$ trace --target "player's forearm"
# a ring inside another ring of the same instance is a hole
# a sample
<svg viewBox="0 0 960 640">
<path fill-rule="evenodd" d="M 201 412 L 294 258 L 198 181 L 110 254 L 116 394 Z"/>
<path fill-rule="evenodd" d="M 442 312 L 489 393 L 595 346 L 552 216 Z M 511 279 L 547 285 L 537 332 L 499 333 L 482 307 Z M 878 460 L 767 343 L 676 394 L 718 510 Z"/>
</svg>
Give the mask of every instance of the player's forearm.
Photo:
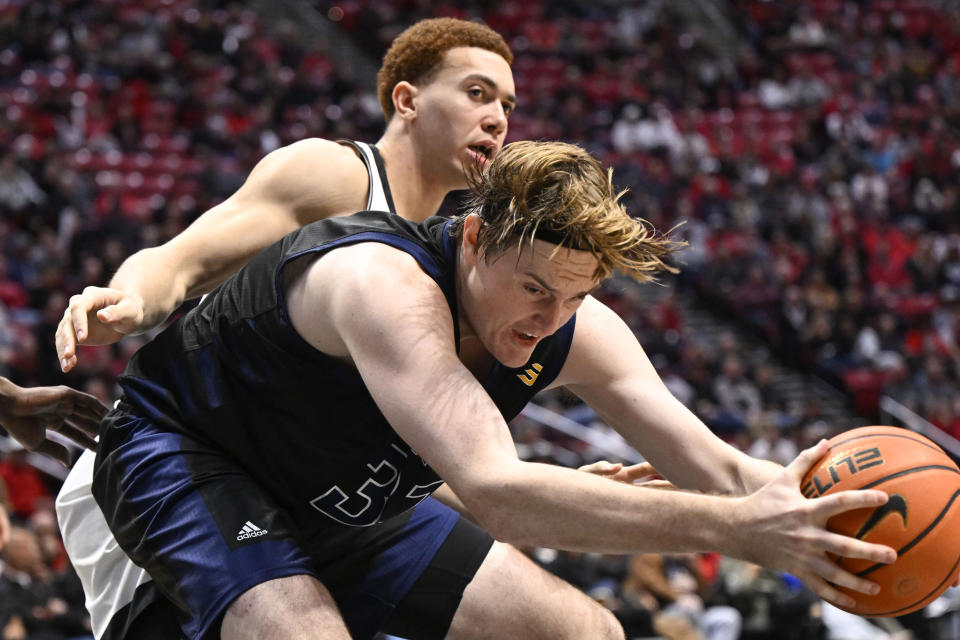
<svg viewBox="0 0 960 640">
<path fill-rule="evenodd" d="M 783 467 L 777 463 L 748 456 L 744 453 L 737 466 L 738 473 L 742 489 L 741 494 L 748 494 L 758 490 L 769 482 L 782 471 Z"/>
<path fill-rule="evenodd" d="M 148 330 L 163 322 L 186 299 L 187 285 L 179 274 L 177 266 L 170 263 L 163 247 L 155 247 L 139 251 L 126 259 L 111 280 L 109 286 L 141 300 L 143 311 L 143 321 L 134 333 L 140 333 Z"/>
<path fill-rule="evenodd" d="M 723 545 L 735 528 L 736 513 L 730 498 L 675 491 L 665 491 L 624 485 L 567 469 L 532 463 L 519 463 L 510 472 L 492 478 L 478 494 L 462 492 L 465 504 L 495 537 L 520 545 L 534 545 L 571 550 L 610 553 L 728 551 Z"/>
</svg>

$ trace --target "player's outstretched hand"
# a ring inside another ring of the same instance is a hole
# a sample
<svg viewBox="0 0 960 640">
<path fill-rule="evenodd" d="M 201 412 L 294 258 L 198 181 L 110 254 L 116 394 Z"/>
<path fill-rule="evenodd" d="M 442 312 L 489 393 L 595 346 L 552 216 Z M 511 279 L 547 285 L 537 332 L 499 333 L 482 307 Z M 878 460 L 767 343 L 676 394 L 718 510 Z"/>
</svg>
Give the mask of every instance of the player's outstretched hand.
<svg viewBox="0 0 960 640">
<path fill-rule="evenodd" d="M 92 345 L 111 344 L 139 328 L 144 318 L 143 300 L 138 297 L 116 289 L 96 287 L 86 287 L 81 294 L 72 296 L 56 331 L 55 337 L 58 356 L 62 371 L 69 372 L 78 362 L 77 346 L 81 344 Z"/>
<path fill-rule="evenodd" d="M 804 498 L 799 489 L 804 474 L 829 450 L 825 440 L 805 450 L 773 480 L 754 494 L 738 499 L 734 522 L 739 531 L 732 531 L 730 537 L 735 556 L 775 569 L 787 572 L 802 580 L 821 598 L 848 608 L 856 605 L 852 598 L 838 590 L 835 585 L 872 595 L 878 592 L 879 585 L 848 572 L 827 557 L 827 552 L 843 557 L 864 559 L 876 562 L 891 563 L 896 560 L 896 551 L 889 546 L 869 543 L 826 530 L 826 523 L 829 518 L 849 510 L 878 507 L 887 501 L 887 493 L 873 490 L 845 491 L 813 499 Z"/>
<path fill-rule="evenodd" d="M 0 424 L 19 442 L 28 450 L 45 454 L 60 461 L 67 466 L 70 462 L 69 453 L 64 446 L 47 438 L 47 429 L 58 432 L 80 445 L 90 449 L 96 449 L 95 437 L 98 432 L 100 421 L 108 408 L 92 395 L 62 386 L 23 388 L 0 376 Z"/>
<path fill-rule="evenodd" d="M 663 479 L 652 465 L 647 462 L 626 466 L 621 463 L 617 463 L 601 460 L 578 468 L 578 471 L 590 473 L 616 481 L 634 485 L 641 485 L 648 488 L 675 488 L 670 482 Z"/>
</svg>

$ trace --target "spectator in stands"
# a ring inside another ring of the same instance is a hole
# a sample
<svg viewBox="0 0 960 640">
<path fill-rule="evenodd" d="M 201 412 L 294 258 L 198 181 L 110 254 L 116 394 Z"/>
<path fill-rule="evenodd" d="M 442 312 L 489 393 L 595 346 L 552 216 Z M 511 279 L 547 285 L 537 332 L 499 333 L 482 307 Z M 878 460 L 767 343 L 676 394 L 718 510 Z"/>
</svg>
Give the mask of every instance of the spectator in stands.
<svg viewBox="0 0 960 640">
<path fill-rule="evenodd" d="M 888 311 L 884 311 L 878 317 L 867 319 L 868 324 L 862 328 L 857 338 L 854 351 L 857 357 L 862 361 L 875 368 L 883 370 L 896 367 L 903 360 L 902 351 L 903 340 L 899 330 L 896 316 Z"/>
<path fill-rule="evenodd" d="M 0 555 L 3 562 L 0 574 L 0 636 L 5 640 L 64 640 L 68 638 L 90 637 L 89 621 L 81 605 L 79 610 L 60 597 L 60 585 L 44 562 L 41 547 L 34 532 L 29 528 L 13 526 L 9 543 Z"/>
<path fill-rule="evenodd" d="M 772 421 L 767 419 L 759 424 L 755 430 L 757 436 L 746 450 L 749 455 L 783 464 L 790 461 L 798 454 L 799 450 L 795 442 Z"/>
<path fill-rule="evenodd" d="M 40 547 L 44 565 L 53 571 L 56 576 L 67 569 L 68 559 L 59 531 L 55 512 L 52 505 L 46 505 L 45 507 L 35 510 L 28 521 L 29 527 L 35 534 Z"/>
<path fill-rule="evenodd" d="M 723 360 L 721 370 L 714 383 L 714 394 L 720 406 L 740 421 L 746 426 L 756 423 L 760 416 L 763 406 L 759 391 L 747 376 L 743 361 L 736 355 L 727 355 Z"/>
<path fill-rule="evenodd" d="M 704 602 L 709 596 L 709 584 L 700 567 L 701 556 L 695 555 L 676 555 L 643 554 L 630 557 L 629 572 L 624 581 L 624 592 L 632 593 L 635 598 L 646 592 L 656 600 L 653 625 L 657 632 L 668 638 L 704 638 L 708 640 L 735 640 L 740 637 L 742 622 L 741 614 L 733 607 L 722 605 L 718 606 Z"/>
<path fill-rule="evenodd" d="M 922 369 L 914 375 L 913 388 L 907 399 L 909 405 L 915 407 L 919 413 L 924 414 L 931 412 L 941 403 L 951 404 L 957 396 L 957 383 L 948 372 L 941 358 L 932 354 L 923 358 Z"/>
</svg>

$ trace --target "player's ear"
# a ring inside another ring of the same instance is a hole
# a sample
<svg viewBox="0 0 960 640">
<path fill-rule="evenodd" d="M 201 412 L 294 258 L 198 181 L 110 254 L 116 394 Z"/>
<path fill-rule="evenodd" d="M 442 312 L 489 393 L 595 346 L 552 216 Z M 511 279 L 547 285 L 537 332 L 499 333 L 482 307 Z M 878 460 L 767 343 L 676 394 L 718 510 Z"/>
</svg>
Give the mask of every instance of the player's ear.
<svg viewBox="0 0 960 640">
<path fill-rule="evenodd" d="M 463 252 L 471 256 L 477 256 L 479 231 L 483 223 L 482 219 L 477 213 L 471 213 L 466 216 L 463 223 L 462 246 Z"/>
<path fill-rule="evenodd" d="M 406 81 L 400 81 L 394 87 L 392 94 L 392 99 L 396 114 L 406 120 L 415 119 L 417 107 L 415 99 L 418 94 L 418 88 L 414 85 Z"/>
</svg>

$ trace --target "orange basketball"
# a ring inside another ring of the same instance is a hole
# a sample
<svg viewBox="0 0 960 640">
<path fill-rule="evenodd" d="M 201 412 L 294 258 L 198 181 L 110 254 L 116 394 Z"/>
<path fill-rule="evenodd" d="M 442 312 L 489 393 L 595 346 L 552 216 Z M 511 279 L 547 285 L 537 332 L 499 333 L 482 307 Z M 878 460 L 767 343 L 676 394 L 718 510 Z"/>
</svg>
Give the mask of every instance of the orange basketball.
<svg viewBox="0 0 960 640">
<path fill-rule="evenodd" d="M 806 497 L 812 498 L 844 490 L 865 489 L 883 490 L 891 497 L 882 507 L 849 511 L 831 518 L 826 525 L 830 530 L 871 542 L 889 545 L 898 552 L 898 559 L 891 566 L 858 559 L 834 558 L 844 569 L 880 584 L 880 591 L 875 597 L 841 588 L 858 602 L 850 611 L 860 615 L 881 617 L 902 615 L 926 606 L 954 582 L 960 567 L 960 469 L 934 442 L 914 432 L 896 427 L 868 426 L 845 432 L 829 440 L 830 450 L 804 477 L 800 489 Z"/>
</svg>

